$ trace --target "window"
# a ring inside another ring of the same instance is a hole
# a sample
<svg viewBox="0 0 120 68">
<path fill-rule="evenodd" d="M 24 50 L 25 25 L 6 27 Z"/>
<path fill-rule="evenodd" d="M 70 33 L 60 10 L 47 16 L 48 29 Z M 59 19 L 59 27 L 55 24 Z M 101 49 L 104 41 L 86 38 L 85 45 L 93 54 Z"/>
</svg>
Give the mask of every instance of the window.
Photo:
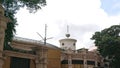
<svg viewBox="0 0 120 68">
<path fill-rule="evenodd" d="M 10 68 L 30 68 L 30 59 L 22 58 L 15 57 L 11 57 L 11 61 Z"/>
<path fill-rule="evenodd" d="M 74 46 L 77 44 L 73 43 Z"/>
<path fill-rule="evenodd" d="M 62 43 L 62 46 L 64 46 L 64 43 Z"/>
</svg>

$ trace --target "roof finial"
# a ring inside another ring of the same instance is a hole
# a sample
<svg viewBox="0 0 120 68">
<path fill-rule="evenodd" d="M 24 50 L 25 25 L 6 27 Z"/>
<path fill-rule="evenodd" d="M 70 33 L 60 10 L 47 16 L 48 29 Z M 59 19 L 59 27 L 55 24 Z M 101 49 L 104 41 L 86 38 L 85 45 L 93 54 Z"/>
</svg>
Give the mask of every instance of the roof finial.
<svg viewBox="0 0 120 68">
<path fill-rule="evenodd" d="M 67 32 L 66 37 L 69 38 L 70 37 L 69 30 L 69 26 L 67 24 Z"/>
<path fill-rule="evenodd" d="M 67 24 L 67 33 L 69 33 L 69 26 Z"/>
</svg>

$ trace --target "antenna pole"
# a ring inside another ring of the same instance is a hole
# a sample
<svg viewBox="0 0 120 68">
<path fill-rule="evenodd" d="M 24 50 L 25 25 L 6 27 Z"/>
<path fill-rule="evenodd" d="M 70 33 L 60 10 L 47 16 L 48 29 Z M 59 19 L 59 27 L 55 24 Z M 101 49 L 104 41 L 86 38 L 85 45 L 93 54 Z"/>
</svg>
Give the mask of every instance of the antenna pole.
<svg viewBox="0 0 120 68">
<path fill-rule="evenodd" d="M 69 26 L 67 24 L 67 33 L 69 33 Z"/>
<path fill-rule="evenodd" d="M 47 40 L 52 38 L 53 37 L 47 38 L 47 24 L 45 24 L 45 34 L 43 38 L 42 35 L 40 35 L 37 31 L 37 33 L 42 39 L 44 43 L 45 46 L 46 44 L 46 42 Z"/>
<path fill-rule="evenodd" d="M 47 38 L 46 40 L 47 32 L 47 25 L 45 23 L 45 34 L 44 41 L 44 45 L 46 45 L 46 42 Z"/>
</svg>

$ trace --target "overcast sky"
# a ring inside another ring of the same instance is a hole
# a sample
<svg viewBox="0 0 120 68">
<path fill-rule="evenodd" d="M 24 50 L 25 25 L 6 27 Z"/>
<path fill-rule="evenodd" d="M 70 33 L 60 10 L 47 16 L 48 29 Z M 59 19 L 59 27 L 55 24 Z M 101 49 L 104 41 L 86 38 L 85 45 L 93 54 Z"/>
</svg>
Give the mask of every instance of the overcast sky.
<svg viewBox="0 0 120 68">
<path fill-rule="evenodd" d="M 92 40 L 90 40 L 90 39 L 95 32 L 98 31 L 102 30 L 102 29 L 110 27 L 112 25 L 116 25 L 120 24 L 120 1 L 118 0 L 47 0 L 47 6 L 44 7 L 40 10 L 35 13 L 30 14 L 29 11 L 24 8 L 20 9 L 16 15 L 17 19 L 18 26 L 16 28 L 17 31 L 16 36 L 26 38 L 38 40 L 42 40 L 41 39 L 36 32 L 40 33 L 44 38 L 45 30 L 45 24 L 47 24 L 47 37 L 54 37 L 51 39 L 47 40 L 47 42 L 53 44 L 57 46 L 59 46 L 59 40 L 65 38 L 65 34 L 67 33 L 67 25 L 69 25 L 69 33 L 71 34 L 71 38 L 77 39 L 77 49 L 82 48 L 87 48 L 91 49 L 94 48 L 94 44 Z"/>
</svg>

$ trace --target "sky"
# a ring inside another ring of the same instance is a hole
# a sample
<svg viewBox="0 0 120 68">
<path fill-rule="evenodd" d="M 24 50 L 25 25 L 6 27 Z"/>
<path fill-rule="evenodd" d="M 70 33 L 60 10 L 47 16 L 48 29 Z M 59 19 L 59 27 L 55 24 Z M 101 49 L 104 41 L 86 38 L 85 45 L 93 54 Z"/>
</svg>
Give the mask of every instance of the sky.
<svg viewBox="0 0 120 68">
<path fill-rule="evenodd" d="M 120 1 L 118 0 L 45 0 L 47 1 L 47 5 L 35 13 L 29 13 L 29 11 L 25 8 L 21 8 L 15 16 L 16 16 L 18 25 L 16 27 L 16 36 L 26 38 L 37 40 L 42 40 L 42 39 L 37 33 L 37 32 L 44 37 L 45 33 L 45 24 L 47 24 L 47 38 L 54 37 L 52 38 L 47 40 L 47 43 L 53 44 L 54 45 L 60 47 L 59 40 L 65 38 L 66 38 L 65 35 L 67 32 L 67 25 L 69 25 L 69 32 L 71 36 L 69 37 L 77 40 L 76 47 L 77 49 L 82 48 L 95 49 L 94 40 L 89 39 L 93 36 L 96 31 L 100 31 L 113 25 L 116 25 L 120 24 Z"/>
</svg>

